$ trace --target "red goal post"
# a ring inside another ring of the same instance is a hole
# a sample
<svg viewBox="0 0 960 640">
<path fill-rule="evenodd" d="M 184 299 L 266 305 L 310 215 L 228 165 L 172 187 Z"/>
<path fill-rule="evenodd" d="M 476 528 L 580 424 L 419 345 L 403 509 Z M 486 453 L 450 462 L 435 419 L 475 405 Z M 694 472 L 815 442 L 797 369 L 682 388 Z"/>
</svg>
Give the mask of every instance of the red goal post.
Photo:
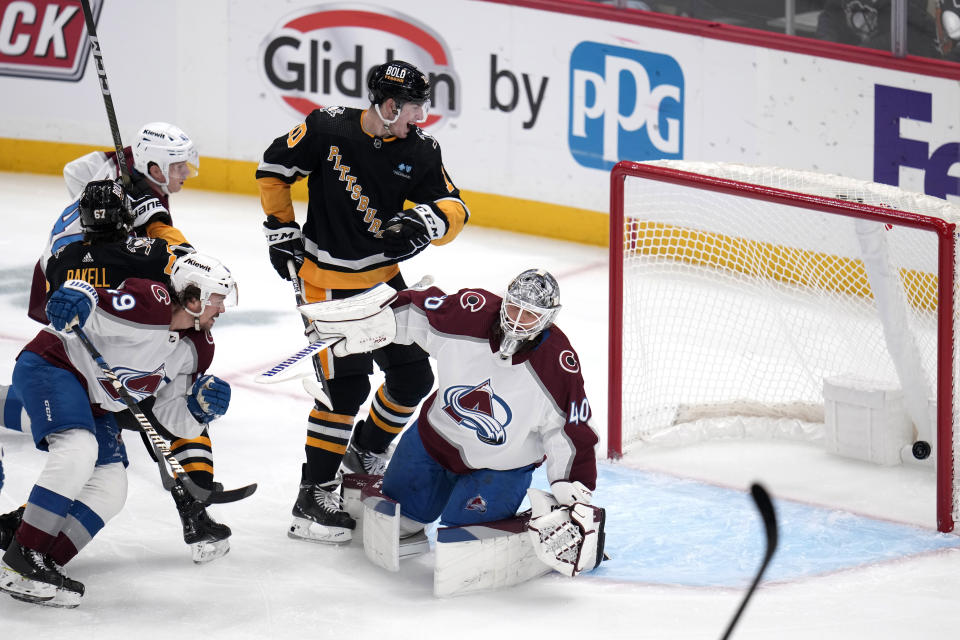
<svg viewBox="0 0 960 640">
<path fill-rule="evenodd" d="M 728 416 L 756 417 L 795 429 L 824 421 L 824 383 L 835 378 L 861 380 L 900 392 L 914 432 L 913 443 L 929 444 L 937 474 L 937 527 L 952 532 L 958 513 L 955 450 L 960 429 L 954 318 L 959 207 L 939 199 L 883 185 L 812 172 L 721 163 L 670 161 L 639 163 L 623 161 L 612 169 L 610 212 L 608 456 L 616 459 L 631 443 L 682 443 L 705 437 L 750 434 L 752 428 L 728 421 Z"/>
</svg>

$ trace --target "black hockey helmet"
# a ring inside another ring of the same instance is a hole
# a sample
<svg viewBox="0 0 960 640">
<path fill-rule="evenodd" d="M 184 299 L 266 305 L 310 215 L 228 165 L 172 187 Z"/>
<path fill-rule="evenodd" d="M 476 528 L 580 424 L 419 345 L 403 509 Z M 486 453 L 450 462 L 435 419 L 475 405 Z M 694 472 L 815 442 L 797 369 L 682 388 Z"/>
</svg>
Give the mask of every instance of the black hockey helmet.
<svg viewBox="0 0 960 640">
<path fill-rule="evenodd" d="M 394 60 L 380 65 L 373 70 L 368 78 L 368 87 L 372 104 L 381 104 L 390 97 L 400 104 L 410 102 L 421 104 L 429 100 L 431 88 L 428 78 L 415 66 L 407 62 L 399 60 Z"/>
<path fill-rule="evenodd" d="M 84 188 L 79 200 L 80 222 L 85 239 L 110 237 L 123 238 L 128 234 L 132 225 L 132 219 L 126 204 L 125 192 L 120 184 L 112 180 L 90 181 Z"/>
</svg>

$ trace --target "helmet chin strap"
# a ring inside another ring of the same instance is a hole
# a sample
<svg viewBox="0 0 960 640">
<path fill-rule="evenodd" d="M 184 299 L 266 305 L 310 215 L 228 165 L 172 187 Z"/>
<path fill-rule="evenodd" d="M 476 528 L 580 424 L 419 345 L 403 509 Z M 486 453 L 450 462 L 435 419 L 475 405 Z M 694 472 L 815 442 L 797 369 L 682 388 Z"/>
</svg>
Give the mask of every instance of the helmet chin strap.
<svg viewBox="0 0 960 640">
<path fill-rule="evenodd" d="M 194 312 L 185 306 L 183 307 L 186 312 L 193 317 L 194 321 L 194 328 L 197 332 L 201 330 L 200 318 L 203 312 L 206 307 L 206 303 L 201 303 L 201 308 L 199 312 Z"/>
<path fill-rule="evenodd" d="M 381 121 L 388 134 L 395 135 L 391 129 L 391 125 L 395 124 L 399 118 L 400 114 L 400 109 L 396 109 L 396 114 L 390 121 L 384 118 L 381 112 L 382 104 L 376 104 L 374 110 Z"/>
<path fill-rule="evenodd" d="M 167 182 L 162 183 L 153 178 L 148 171 L 145 175 L 149 181 L 158 186 L 165 195 L 170 195 L 170 193 L 167 186 L 169 182 L 169 176 L 165 175 Z"/>
</svg>

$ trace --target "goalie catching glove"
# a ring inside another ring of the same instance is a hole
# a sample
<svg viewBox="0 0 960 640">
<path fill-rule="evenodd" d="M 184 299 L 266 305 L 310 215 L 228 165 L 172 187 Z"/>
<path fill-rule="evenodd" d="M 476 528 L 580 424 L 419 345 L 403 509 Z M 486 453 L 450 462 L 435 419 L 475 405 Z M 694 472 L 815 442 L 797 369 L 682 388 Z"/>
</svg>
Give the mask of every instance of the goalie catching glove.
<svg viewBox="0 0 960 640">
<path fill-rule="evenodd" d="M 604 509 L 580 502 L 569 505 L 560 505 L 554 495 L 537 489 L 529 488 L 527 494 L 533 509 L 527 532 L 531 538 L 535 552 L 541 561 L 560 573 L 569 576 L 575 576 L 585 571 L 589 572 L 598 566 L 603 558 L 605 514 Z"/>
<path fill-rule="evenodd" d="M 345 299 L 325 301 L 301 305 L 298 310 L 308 319 L 312 321 L 306 333 L 312 342 L 332 337 L 343 338 L 333 346 L 333 354 L 339 357 L 372 351 L 380 348 L 392 342 L 396 334 L 396 322 L 393 310 L 389 305 L 397 296 L 397 292 L 383 282 L 370 289 Z"/>
<path fill-rule="evenodd" d="M 389 258 L 414 255 L 425 248 L 430 242 L 441 238 L 447 233 L 448 224 L 444 215 L 434 211 L 429 205 L 421 204 L 398 213 L 386 222 L 382 237 L 386 247 L 384 255 Z"/>
</svg>

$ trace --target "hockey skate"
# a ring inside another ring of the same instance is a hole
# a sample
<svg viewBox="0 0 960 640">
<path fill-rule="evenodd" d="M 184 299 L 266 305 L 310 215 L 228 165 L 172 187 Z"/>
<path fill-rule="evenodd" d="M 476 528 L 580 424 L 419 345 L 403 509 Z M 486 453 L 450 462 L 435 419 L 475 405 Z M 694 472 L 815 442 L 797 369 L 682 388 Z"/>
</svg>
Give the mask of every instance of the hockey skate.
<svg viewBox="0 0 960 640">
<path fill-rule="evenodd" d="M 0 571 L 0 590 L 9 594 L 15 599 L 29 603 L 62 608 L 74 608 L 79 605 L 85 591 L 83 584 L 66 576 L 61 567 L 54 562 L 47 555 L 24 547 L 14 539 L 3 557 L 3 565 Z"/>
<path fill-rule="evenodd" d="M 326 544 L 343 544 L 352 540 L 352 531 L 356 526 L 356 521 L 344 510 L 341 497 L 338 492 L 339 480 L 322 483 L 312 483 L 306 479 L 306 465 L 304 465 L 298 496 L 292 511 L 293 519 L 288 531 L 288 537 Z"/>
<path fill-rule="evenodd" d="M 386 468 L 388 461 L 387 453 L 378 453 L 360 448 L 352 441 L 348 445 L 342 464 L 345 473 L 376 475 L 382 476 Z"/>
<path fill-rule="evenodd" d="M 194 499 L 186 490 L 181 483 L 177 482 L 171 490 L 182 523 L 184 541 L 190 546 L 193 562 L 199 564 L 209 562 L 227 554 L 230 550 L 229 539 L 232 532 L 228 526 L 217 522 L 207 513 L 204 504 Z"/>
<path fill-rule="evenodd" d="M 15 533 L 21 522 L 25 507 L 22 506 L 17 509 L 8 513 L 0 515 L 0 550 L 6 551 L 14 538 Z"/>
</svg>

